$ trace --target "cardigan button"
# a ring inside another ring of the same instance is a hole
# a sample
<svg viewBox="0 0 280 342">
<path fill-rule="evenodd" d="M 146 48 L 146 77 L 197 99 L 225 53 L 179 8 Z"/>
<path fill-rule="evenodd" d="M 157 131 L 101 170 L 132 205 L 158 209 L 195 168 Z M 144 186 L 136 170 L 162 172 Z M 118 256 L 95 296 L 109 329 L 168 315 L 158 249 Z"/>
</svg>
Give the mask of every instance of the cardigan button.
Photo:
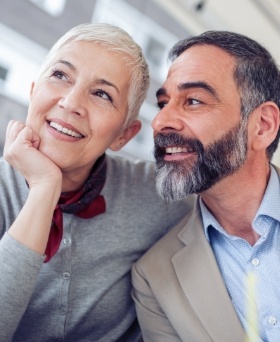
<svg viewBox="0 0 280 342">
<path fill-rule="evenodd" d="M 71 238 L 69 237 L 67 237 L 63 239 L 63 243 L 66 245 L 70 245 L 71 243 Z"/>
<path fill-rule="evenodd" d="M 66 280 L 70 278 L 70 273 L 68 272 L 64 272 L 63 275 L 63 279 L 67 279 Z"/>
<path fill-rule="evenodd" d="M 61 307 L 59 311 L 61 315 L 65 315 L 67 311 L 66 307 Z"/>
</svg>

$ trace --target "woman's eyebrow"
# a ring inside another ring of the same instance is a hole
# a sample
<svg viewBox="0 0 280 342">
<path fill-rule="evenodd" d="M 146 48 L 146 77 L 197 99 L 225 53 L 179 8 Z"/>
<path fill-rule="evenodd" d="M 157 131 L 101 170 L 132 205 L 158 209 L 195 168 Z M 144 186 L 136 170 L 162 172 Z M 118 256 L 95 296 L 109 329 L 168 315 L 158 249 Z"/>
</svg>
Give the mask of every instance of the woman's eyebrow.
<svg viewBox="0 0 280 342">
<path fill-rule="evenodd" d="M 120 92 L 116 85 L 112 83 L 111 82 L 106 80 L 102 78 L 100 78 L 96 80 L 97 85 L 98 84 L 102 84 L 110 86 L 114 88 L 115 88 L 115 89 L 119 94 Z"/>
<path fill-rule="evenodd" d="M 57 61 L 56 60 L 55 64 L 59 64 L 60 63 L 65 65 L 71 69 L 74 70 L 76 70 L 75 66 L 71 63 L 68 61 L 62 59 Z"/>
<path fill-rule="evenodd" d="M 106 80 L 107 79 L 99 78 L 95 81 L 97 84 L 101 84 L 110 86 L 116 89 L 116 90 L 119 94 L 120 92 L 117 86 L 111 82 Z M 54 64 L 58 64 L 60 63 L 65 65 L 70 68 L 70 69 L 75 71 L 76 69 L 76 68 L 73 64 L 68 61 L 62 59 L 55 62 L 57 63 Z"/>
</svg>

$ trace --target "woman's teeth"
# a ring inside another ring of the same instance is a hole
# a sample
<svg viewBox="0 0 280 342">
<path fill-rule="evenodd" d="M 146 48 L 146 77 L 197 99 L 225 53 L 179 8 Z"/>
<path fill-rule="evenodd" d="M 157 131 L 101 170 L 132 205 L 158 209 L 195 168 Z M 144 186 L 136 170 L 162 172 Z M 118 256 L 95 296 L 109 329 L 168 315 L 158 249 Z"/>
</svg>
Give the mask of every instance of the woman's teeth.
<svg viewBox="0 0 280 342">
<path fill-rule="evenodd" d="M 70 136 L 77 138 L 82 138 L 82 135 L 73 131 L 62 126 L 54 122 L 50 122 L 50 126 L 57 130 L 58 131 Z"/>
</svg>

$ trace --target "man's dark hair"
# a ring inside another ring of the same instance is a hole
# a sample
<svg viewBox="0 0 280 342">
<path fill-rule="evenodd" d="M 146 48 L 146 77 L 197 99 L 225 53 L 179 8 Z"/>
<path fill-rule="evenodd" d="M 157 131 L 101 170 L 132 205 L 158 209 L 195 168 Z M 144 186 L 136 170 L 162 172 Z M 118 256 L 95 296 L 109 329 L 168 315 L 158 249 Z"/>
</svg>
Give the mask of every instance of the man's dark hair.
<svg viewBox="0 0 280 342">
<path fill-rule="evenodd" d="M 232 56 L 235 61 L 234 79 L 240 92 L 241 100 L 241 115 L 243 120 L 247 120 L 251 112 L 261 104 L 267 101 L 274 101 L 280 109 L 280 73 L 277 65 L 270 53 L 261 45 L 253 39 L 237 33 L 225 31 L 208 31 L 196 36 L 189 37 L 178 42 L 171 50 L 169 54 L 170 61 L 173 61 L 186 50 L 194 46 L 201 45 L 211 45 L 222 49 Z M 266 153 L 270 160 L 277 147 L 279 141 L 280 131 L 279 129 L 275 139 L 268 147 Z"/>
</svg>

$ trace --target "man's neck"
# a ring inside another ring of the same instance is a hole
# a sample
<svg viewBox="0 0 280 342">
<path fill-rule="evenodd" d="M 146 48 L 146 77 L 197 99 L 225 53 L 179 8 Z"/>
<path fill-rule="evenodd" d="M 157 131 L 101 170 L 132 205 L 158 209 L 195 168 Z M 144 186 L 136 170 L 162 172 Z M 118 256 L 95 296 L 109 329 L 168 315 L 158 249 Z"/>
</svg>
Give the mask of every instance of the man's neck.
<svg viewBox="0 0 280 342">
<path fill-rule="evenodd" d="M 262 201 L 268 182 L 270 174 L 269 164 L 266 167 L 242 168 L 236 173 L 225 178 L 208 190 L 201 194 L 202 200 L 212 214 L 227 233 L 243 238 L 249 242 L 252 246 L 257 241 L 259 237 L 252 227 L 252 222 Z"/>
</svg>

